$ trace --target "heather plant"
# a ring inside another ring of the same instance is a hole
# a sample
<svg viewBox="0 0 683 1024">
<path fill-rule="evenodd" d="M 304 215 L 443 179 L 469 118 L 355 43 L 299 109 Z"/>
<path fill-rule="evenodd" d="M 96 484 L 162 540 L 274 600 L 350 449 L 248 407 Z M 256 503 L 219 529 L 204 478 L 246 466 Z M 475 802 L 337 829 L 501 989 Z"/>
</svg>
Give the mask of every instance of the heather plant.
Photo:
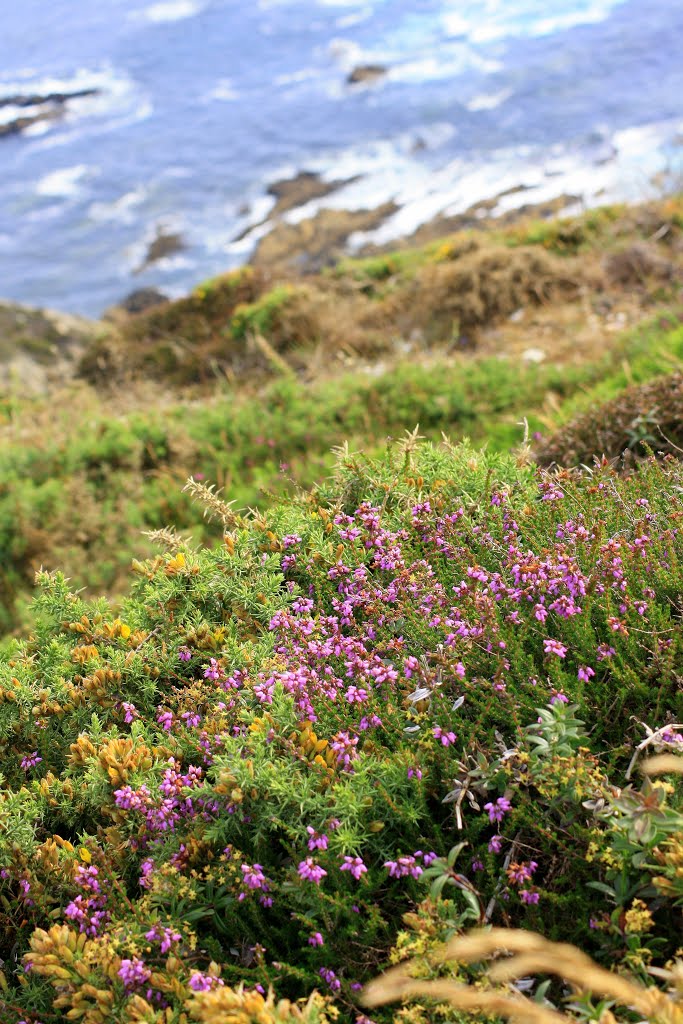
<svg viewBox="0 0 683 1024">
<path fill-rule="evenodd" d="M 418 957 L 424 977 L 441 977 L 435 958 L 441 943 L 473 924 L 522 927 L 579 943 L 605 965 L 625 967 L 641 978 L 676 955 L 680 930 L 680 854 L 683 819 L 677 779 L 640 777 L 643 756 L 680 749 L 681 464 L 649 460 L 630 476 L 618 476 L 606 462 L 585 473 L 544 473 L 517 457 L 478 452 L 467 446 L 421 444 L 416 430 L 374 460 L 342 447 L 329 480 L 258 513 L 241 513 L 211 487 L 192 479 L 187 490 L 222 536 L 217 548 L 200 548 L 169 529 L 152 535 L 163 551 L 151 560 L 134 560 L 131 591 L 116 609 L 73 592 L 62 573 L 40 573 L 33 632 L 0 660 L 0 737 L 3 771 L 0 810 L 0 955 L 4 962 L 3 1012 L 27 1021 L 146 1022 L 320 1020 L 359 1016 L 358 991 L 385 963 Z M 482 973 L 456 964 L 454 977 L 476 980 Z"/>
<path fill-rule="evenodd" d="M 130 556 L 147 557 L 151 549 L 143 534 L 172 524 L 199 543 L 220 541 L 220 529 L 206 524 L 181 487 L 189 474 L 225 485 L 238 506 L 267 508 L 293 489 L 293 479 L 307 488 L 331 471 L 330 447 L 342 435 L 371 452 L 381 451 L 387 435 L 399 435 L 405 423 L 419 420 L 425 437 L 438 441 L 443 431 L 505 452 L 519 442 L 521 418 L 527 414 L 532 433 L 548 424 L 546 401 L 550 393 L 562 406 L 552 414 L 551 423 L 621 393 L 629 380 L 644 381 L 668 369 L 683 353 L 682 335 L 677 317 L 672 313 L 622 337 L 601 360 L 569 367 L 546 364 L 523 367 L 502 359 L 455 356 L 421 365 L 399 362 L 378 376 L 358 372 L 309 385 L 286 376 L 256 394 L 228 392 L 200 402 L 174 401 L 160 411 L 157 391 L 147 398 L 144 411 L 123 413 L 82 393 L 47 405 L 0 402 L 3 444 L 0 457 L 0 635 L 30 620 L 26 607 L 36 568 L 61 568 L 77 588 L 93 593 L 125 591 Z M 595 450 L 612 454 L 613 431 L 592 432 Z M 665 433 L 677 442 L 669 420 L 657 417 Z M 639 410 L 647 415 L 652 402 Z"/>
</svg>

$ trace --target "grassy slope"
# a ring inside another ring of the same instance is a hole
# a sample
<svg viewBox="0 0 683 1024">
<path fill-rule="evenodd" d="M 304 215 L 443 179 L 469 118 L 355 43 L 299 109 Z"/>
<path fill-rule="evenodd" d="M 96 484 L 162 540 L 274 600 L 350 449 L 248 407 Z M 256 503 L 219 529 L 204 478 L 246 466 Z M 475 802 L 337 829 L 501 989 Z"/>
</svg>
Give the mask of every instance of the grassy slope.
<svg viewBox="0 0 683 1024">
<path fill-rule="evenodd" d="M 112 367 L 114 382 L 123 365 L 139 376 L 116 389 L 80 389 L 43 402 L 6 397 L 0 472 L 0 630 L 8 630 L 19 621 L 36 568 L 62 566 L 76 585 L 115 593 L 124 581 L 130 556 L 149 553 L 150 543 L 140 532 L 172 524 L 202 540 L 215 536 L 180 491 L 187 475 L 199 474 L 223 487 L 238 506 L 265 506 L 296 483 L 306 486 L 323 477 L 330 467 L 330 448 L 342 439 L 371 452 L 415 422 L 428 438 L 468 436 L 497 450 L 507 450 L 522 440 L 521 419 L 543 432 L 631 383 L 646 380 L 679 364 L 683 351 L 677 308 L 679 203 L 634 209 L 608 208 L 572 221 L 540 222 L 474 238 L 471 233 L 422 248 L 345 263 L 323 277 L 269 289 L 249 269 L 205 284 L 186 299 L 132 319 L 122 329 Z M 427 344 L 430 323 L 421 297 L 422 335 L 409 352 L 392 334 L 387 312 L 405 309 L 419 286 L 436 301 L 440 292 L 458 296 L 456 271 L 470 267 L 461 283 L 477 287 L 466 294 L 482 312 L 474 352 L 453 351 L 454 314 L 437 322 L 442 336 Z M 503 315 L 519 300 L 514 288 L 501 312 L 493 301 L 497 288 L 521 272 L 518 264 L 501 263 L 501 252 L 520 250 L 548 251 L 560 266 L 580 266 L 586 282 L 581 297 L 556 295 L 540 303 L 529 298 L 521 320 Z M 232 347 L 255 356 L 250 374 L 230 385 L 228 370 L 210 388 L 175 388 L 179 376 L 199 365 L 219 370 L 218 357 L 226 358 L 226 330 Z M 336 287 L 347 301 L 342 328 L 357 340 L 355 350 L 330 352 L 306 330 L 317 330 L 335 310 Z M 643 238 L 662 222 L 671 226 L 644 268 L 638 261 Z M 539 365 L 524 363 L 519 354 L 529 347 L 542 346 L 548 357 Z M 185 354 L 163 375 L 156 357 L 170 351 Z M 625 319 L 642 325 L 622 335 L 613 330 Z M 297 313 L 282 314 L 292 294 L 298 295 Z M 384 310 L 379 320 L 363 320 L 368 308 Z M 143 381 L 145 369 L 153 368 L 158 385 Z M 371 337 L 380 338 L 384 351 L 372 353 Z M 143 360 L 135 370 L 134 353 Z"/>
</svg>

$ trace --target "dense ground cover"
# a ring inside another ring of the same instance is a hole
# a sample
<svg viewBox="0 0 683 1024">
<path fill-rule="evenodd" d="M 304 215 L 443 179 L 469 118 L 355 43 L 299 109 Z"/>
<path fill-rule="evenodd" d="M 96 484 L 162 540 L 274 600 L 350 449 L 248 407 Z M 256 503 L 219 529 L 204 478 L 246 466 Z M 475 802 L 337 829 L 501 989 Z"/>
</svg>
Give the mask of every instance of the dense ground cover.
<svg viewBox="0 0 683 1024">
<path fill-rule="evenodd" d="M 681 692 L 681 466 L 677 461 L 648 462 L 626 478 L 601 465 L 591 473 L 543 475 L 526 458 L 419 444 L 412 435 L 374 460 L 342 450 L 327 484 L 242 518 L 197 482 L 189 490 L 221 528 L 222 542 L 212 550 L 189 546 L 167 532 L 163 555 L 133 565 L 136 581 L 120 608 L 83 601 L 59 574 L 42 573 L 35 630 L 0 662 L 0 731 L 3 771 L 0 811 L 0 913 L 5 1017 L 30 1022 L 238 1022 L 356 1017 L 358 988 L 385 964 L 415 957 L 422 977 L 479 978 L 482 972 L 457 960 L 442 968 L 431 956 L 443 939 L 472 923 L 517 925 L 578 942 L 604 964 L 626 967 L 645 981 L 648 966 L 664 964 L 679 948 L 683 823 L 679 791 L 671 782 L 639 782 L 638 747 L 646 740 L 649 751 L 680 750 Z M 396 1013 L 406 1023 L 459 1018 L 456 1011 L 417 1006 Z M 271 985 L 280 999 L 313 999 L 296 1007 L 265 1000 Z M 577 1016 L 593 1020 L 597 1011 L 586 999 Z"/>
<path fill-rule="evenodd" d="M 620 392 L 627 383 L 645 381 L 679 364 L 683 354 L 683 333 L 676 313 L 659 316 L 615 341 L 602 357 L 573 366 L 520 366 L 511 360 L 457 356 L 420 364 L 401 362 L 375 375 L 357 372 L 336 379 L 307 384 L 287 376 L 254 395 L 232 392 L 192 402 L 180 400 L 156 406 L 153 393 L 133 411 L 117 411 L 115 402 L 87 394 L 66 396 L 58 401 L 22 403 L 7 398 L 0 461 L 0 634 L 26 621 L 26 604 L 36 568 L 62 568 L 77 589 L 86 586 L 91 593 L 121 591 L 131 555 L 143 558 L 152 549 L 142 533 L 171 523 L 200 541 L 219 537 L 182 492 L 182 484 L 190 473 L 217 480 L 239 507 L 267 507 L 297 483 L 306 487 L 325 477 L 332 463 L 329 450 L 342 436 L 370 451 L 380 449 L 388 435 L 398 436 L 406 423 L 418 423 L 428 438 L 467 436 L 498 451 L 510 450 L 522 437 L 521 419 L 526 416 L 532 430 L 548 431 L 551 426 Z"/>
</svg>

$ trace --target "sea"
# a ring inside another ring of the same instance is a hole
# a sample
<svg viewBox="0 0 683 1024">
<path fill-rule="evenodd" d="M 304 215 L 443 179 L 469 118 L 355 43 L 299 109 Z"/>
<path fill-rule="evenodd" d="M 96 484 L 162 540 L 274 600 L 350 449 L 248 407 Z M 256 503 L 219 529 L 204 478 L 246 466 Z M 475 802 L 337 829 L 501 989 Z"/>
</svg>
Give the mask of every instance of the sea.
<svg viewBox="0 0 683 1024">
<path fill-rule="evenodd" d="M 496 211 L 569 193 L 580 206 L 659 195 L 683 183 L 683 2 L 677 0 L 196 0 L 0 0 L 0 126 L 24 112 L 7 101 L 10 97 L 97 90 L 64 104 L 61 116 L 0 137 L 0 297 L 96 317 L 136 288 L 152 286 L 177 297 L 202 280 L 245 262 L 270 224 L 270 183 L 310 170 L 325 180 L 355 179 L 341 190 L 284 214 L 292 222 L 312 215 L 322 206 L 364 210 L 393 199 L 399 209 L 376 230 L 351 236 L 351 249 L 403 237 L 437 214 L 455 214 L 502 192 Z M 184 248 L 144 268 L 148 246 L 159 232 L 182 236 Z M 387 72 L 366 83 L 348 84 L 351 70 L 371 63 Z"/>
</svg>

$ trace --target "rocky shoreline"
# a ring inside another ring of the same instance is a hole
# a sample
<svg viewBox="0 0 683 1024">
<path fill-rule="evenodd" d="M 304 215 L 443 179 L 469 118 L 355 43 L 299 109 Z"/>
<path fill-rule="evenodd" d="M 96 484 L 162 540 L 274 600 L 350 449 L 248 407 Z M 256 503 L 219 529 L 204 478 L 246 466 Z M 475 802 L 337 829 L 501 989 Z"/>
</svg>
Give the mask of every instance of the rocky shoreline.
<svg viewBox="0 0 683 1024">
<path fill-rule="evenodd" d="M 462 230 L 486 229 L 495 224 L 502 227 L 528 217 L 544 219 L 560 215 L 564 211 L 581 204 L 581 196 L 563 193 L 550 200 L 524 203 L 504 212 L 498 210 L 501 201 L 514 194 L 522 194 L 532 189 L 522 183 L 475 203 L 457 215 L 441 213 L 426 221 L 410 234 L 397 237 L 385 245 L 368 244 L 350 249 L 349 243 L 354 234 L 373 231 L 400 210 L 400 206 L 390 199 L 373 208 L 345 209 L 323 206 L 310 216 L 295 221 L 285 216 L 315 200 L 322 199 L 357 181 L 359 177 L 324 181 L 319 174 L 304 170 L 292 178 L 276 181 L 266 191 L 277 199 L 276 204 L 266 217 L 244 229 L 235 240 L 243 240 L 267 223 L 271 229 L 257 240 L 249 262 L 270 276 L 315 274 L 350 255 L 363 257 L 406 247 L 419 246 Z"/>
<path fill-rule="evenodd" d="M 37 124 L 59 120 L 64 114 L 70 101 L 100 95 L 100 90 L 94 87 L 64 92 L 51 92 L 43 94 L 17 94 L 0 97 L 0 109 L 23 111 L 0 124 L 0 138 L 17 135 Z"/>
</svg>

